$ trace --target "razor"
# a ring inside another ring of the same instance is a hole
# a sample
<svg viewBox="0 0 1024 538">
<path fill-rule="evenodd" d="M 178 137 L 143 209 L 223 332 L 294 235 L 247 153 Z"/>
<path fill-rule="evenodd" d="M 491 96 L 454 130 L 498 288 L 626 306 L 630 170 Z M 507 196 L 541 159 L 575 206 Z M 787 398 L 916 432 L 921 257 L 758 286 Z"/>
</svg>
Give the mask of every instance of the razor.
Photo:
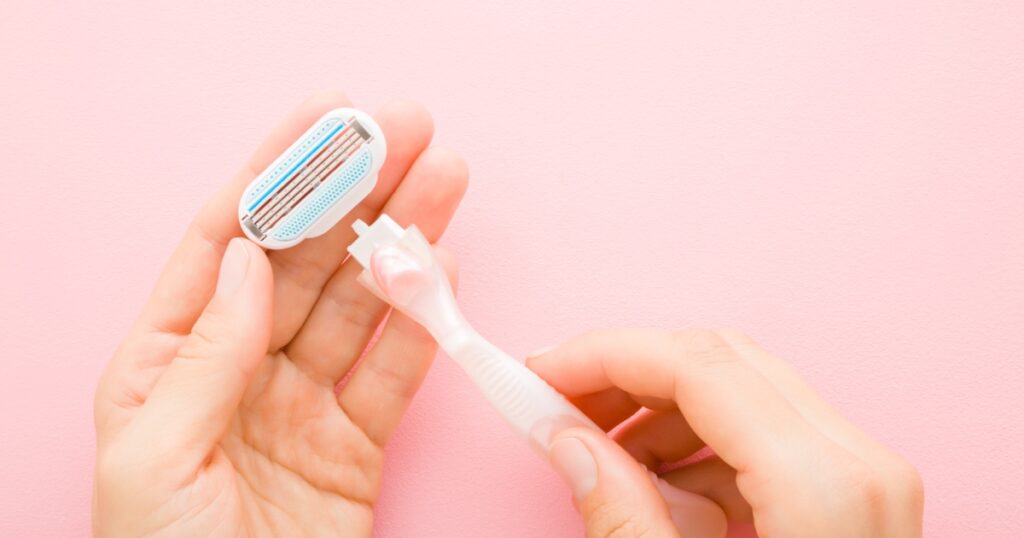
<svg viewBox="0 0 1024 538">
<path fill-rule="evenodd" d="M 326 113 L 247 186 L 239 202 L 238 217 L 242 229 L 249 238 L 267 249 L 284 249 L 326 232 L 370 193 L 374 187 L 386 154 L 386 145 L 382 131 L 368 114 L 351 108 L 339 108 Z"/>
</svg>

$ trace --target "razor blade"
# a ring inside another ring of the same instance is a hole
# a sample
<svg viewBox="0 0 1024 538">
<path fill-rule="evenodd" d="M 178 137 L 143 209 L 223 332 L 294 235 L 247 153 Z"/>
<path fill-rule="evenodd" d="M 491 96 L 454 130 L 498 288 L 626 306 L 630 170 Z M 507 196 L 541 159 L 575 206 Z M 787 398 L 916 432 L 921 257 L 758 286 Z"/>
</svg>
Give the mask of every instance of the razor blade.
<svg viewBox="0 0 1024 538">
<path fill-rule="evenodd" d="M 324 115 L 247 186 L 239 202 L 238 217 L 242 229 L 249 238 L 267 249 L 282 249 L 295 245 L 307 238 L 319 236 L 329 230 L 372 191 L 386 154 L 386 145 L 382 131 L 368 114 L 354 109 L 342 108 L 333 110 Z"/>
</svg>

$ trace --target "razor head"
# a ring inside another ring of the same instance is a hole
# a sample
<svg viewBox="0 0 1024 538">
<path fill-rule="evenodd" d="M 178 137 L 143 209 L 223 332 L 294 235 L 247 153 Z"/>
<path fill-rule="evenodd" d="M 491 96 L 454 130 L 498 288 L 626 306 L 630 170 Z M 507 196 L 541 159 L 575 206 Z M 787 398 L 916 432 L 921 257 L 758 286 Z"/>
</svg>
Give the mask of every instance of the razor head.
<svg viewBox="0 0 1024 538">
<path fill-rule="evenodd" d="M 321 235 L 332 227 L 372 191 L 386 154 L 386 146 L 382 131 L 368 114 L 349 108 L 334 109 L 324 115 L 246 187 L 239 204 L 238 215 L 242 230 L 251 239 L 269 250 L 291 247 L 306 238 Z"/>
</svg>

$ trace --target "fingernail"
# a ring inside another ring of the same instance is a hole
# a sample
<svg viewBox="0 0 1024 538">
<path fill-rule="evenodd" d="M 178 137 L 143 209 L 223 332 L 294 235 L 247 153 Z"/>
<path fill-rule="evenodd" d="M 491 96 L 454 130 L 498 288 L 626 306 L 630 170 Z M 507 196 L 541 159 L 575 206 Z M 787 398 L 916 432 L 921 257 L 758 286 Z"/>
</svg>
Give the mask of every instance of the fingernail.
<svg viewBox="0 0 1024 538">
<path fill-rule="evenodd" d="M 555 441 L 549 448 L 549 459 L 556 472 L 568 483 L 573 491 L 574 498 L 579 501 L 585 498 L 596 487 L 597 477 L 597 470 L 595 460 L 583 442 L 576 437 L 567 437 Z"/>
<path fill-rule="evenodd" d="M 235 238 L 230 241 L 223 257 L 218 278 L 215 294 L 222 297 L 229 297 L 235 293 L 240 286 L 246 275 L 249 262 L 249 255 L 242 239 Z"/>
<path fill-rule="evenodd" d="M 547 346 L 536 350 L 528 354 L 527 354 L 526 358 L 533 358 L 538 357 L 549 352 L 553 350 L 557 346 Z"/>
<path fill-rule="evenodd" d="M 660 478 L 654 473 L 650 473 L 656 487 L 668 506 L 671 518 L 676 528 L 682 532 L 686 531 L 696 536 L 725 536 L 727 529 L 727 521 L 721 508 L 714 502 L 697 494 L 676 488 Z"/>
</svg>

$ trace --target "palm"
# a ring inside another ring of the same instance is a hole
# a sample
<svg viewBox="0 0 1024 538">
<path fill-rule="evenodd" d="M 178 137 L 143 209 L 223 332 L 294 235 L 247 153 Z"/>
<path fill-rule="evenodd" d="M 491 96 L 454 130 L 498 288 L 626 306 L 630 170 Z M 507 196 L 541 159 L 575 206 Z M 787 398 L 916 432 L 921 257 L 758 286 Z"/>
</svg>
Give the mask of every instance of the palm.
<svg viewBox="0 0 1024 538">
<path fill-rule="evenodd" d="M 209 486 L 225 494 L 210 497 L 229 499 L 234 506 L 195 507 L 200 510 L 228 510 L 238 528 L 247 530 L 246 534 L 290 535 L 301 529 L 305 532 L 345 529 L 353 535 L 369 535 L 372 521 L 372 506 L 377 496 L 382 464 L 382 450 L 336 405 L 334 392 L 308 378 L 282 353 L 268 356 L 256 381 L 250 387 L 217 451 L 224 456 L 214 458 L 215 465 L 208 470 Z M 210 523 L 223 523 L 219 517 L 213 517 Z"/>
<path fill-rule="evenodd" d="M 382 470 L 382 449 L 425 374 L 436 348 L 424 330 L 397 313 L 387 318 L 388 308 L 355 281 L 361 267 L 345 260 L 345 248 L 354 238 L 350 222 L 384 211 L 403 223 L 415 223 L 432 241 L 441 235 L 465 190 L 466 170 L 454 153 L 427 147 L 432 129 L 426 112 L 411 104 L 385 106 L 377 118 L 388 140 L 389 152 L 374 192 L 332 231 L 287 250 L 267 252 L 266 259 L 248 263 L 254 295 L 239 312 L 246 334 L 232 334 L 226 347 L 247 349 L 248 358 L 214 356 L 196 349 L 222 349 L 208 341 L 203 313 L 216 285 L 218 266 L 229 238 L 240 235 L 234 209 L 243 186 L 323 112 L 347 104 L 340 96 L 327 94 L 309 101 L 269 139 L 240 177 L 205 208 L 170 261 L 149 304 L 105 372 L 96 396 L 98 455 L 95 515 L 98 533 L 144 534 L 168 531 L 175 535 L 275 535 L 320 534 L 369 536 Z M 340 392 L 335 386 L 348 375 Z"/>
</svg>

